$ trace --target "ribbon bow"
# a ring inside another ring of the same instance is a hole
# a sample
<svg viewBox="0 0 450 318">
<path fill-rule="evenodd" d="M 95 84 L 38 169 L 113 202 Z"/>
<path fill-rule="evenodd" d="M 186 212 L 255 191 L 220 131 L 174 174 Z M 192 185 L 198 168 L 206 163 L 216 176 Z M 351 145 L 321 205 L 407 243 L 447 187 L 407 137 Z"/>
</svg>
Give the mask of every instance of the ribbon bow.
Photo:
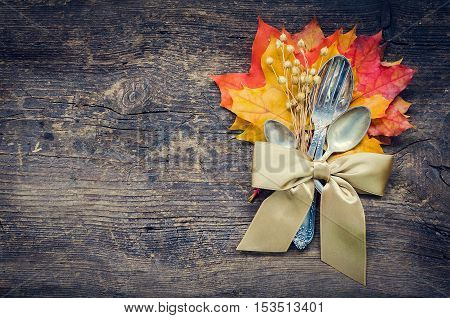
<svg viewBox="0 0 450 318">
<path fill-rule="evenodd" d="M 236 250 L 266 252 L 283 252 L 287 251 L 313 200 L 314 190 L 313 179 L 320 179 L 326 182 L 321 195 L 320 212 L 321 260 L 351 278 L 364 285 L 366 284 L 366 235 L 364 210 L 357 192 L 382 196 L 392 168 L 392 156 L 372 153 L 358 153 L 340 157 L 330 162 L 313 161 L 297 150 L 283 147 L 272 143 L 256 142 L 254 148 L 252 182 L 252 186 L 276 191 L 263 202 Z"/>
</svg>

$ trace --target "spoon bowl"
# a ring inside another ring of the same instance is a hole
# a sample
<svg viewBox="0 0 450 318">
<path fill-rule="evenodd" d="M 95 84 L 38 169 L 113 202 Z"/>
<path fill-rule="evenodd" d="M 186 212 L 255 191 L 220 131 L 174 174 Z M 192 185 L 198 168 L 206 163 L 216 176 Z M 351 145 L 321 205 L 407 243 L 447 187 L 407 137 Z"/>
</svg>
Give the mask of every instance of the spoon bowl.
<svg viewBox="0 0 450 318">
<path fill-rule="evenodd" d="M 283 146 L 287 148 L 296 148 L 296 138 L 290 129 L 283 124 L 275 120 L 267 120 L 264 125 L 264 133 L 266 138 L 268 142 Z"/>
<path fill-rule="evenodd" d="M 326 160 L 333 152 L 344 152 L 350 150 L 360 143 L 360 142 L 366 134 L 371 122 L 371 111 L 366 107 L 362 106 L 358 106 L 352 108 L 339 117 L 329 126 L 327 134 L 327 140 L 328 148 L 320 160 Z"/>
</svg>

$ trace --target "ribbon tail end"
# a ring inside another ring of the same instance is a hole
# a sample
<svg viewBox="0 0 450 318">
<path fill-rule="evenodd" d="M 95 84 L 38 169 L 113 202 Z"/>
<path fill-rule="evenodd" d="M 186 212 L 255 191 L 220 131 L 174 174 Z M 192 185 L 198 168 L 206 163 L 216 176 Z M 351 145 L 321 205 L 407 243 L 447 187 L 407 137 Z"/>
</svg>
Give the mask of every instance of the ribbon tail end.
<svg viewBox="0 0 450 318">
<path fill-rule="evenodd" d="M 332 267 L 337 270 L 341 273 L 348 277 L 364 286 L 366 286 L 366 273 L 365 268 L 363 272 L 359 273 L 350 273 L 344 270 L 342 270 L 329 262 L 322 257 L 321 256 L 321 261 Z"/>
<path fill-rule="evenodd" d="M 248 242 L 245 242 L 245 237 L 239 244 L 236 248 L 237 251 L 252 252 L 274 253 L 280 253 L 285 252 L 288 250 L 289 246 L 285 248 L 276 247 L 270 246 L 264 246 L 264 244 L 260 245 L 256 244 L 252 244 Z"/>
</svg>

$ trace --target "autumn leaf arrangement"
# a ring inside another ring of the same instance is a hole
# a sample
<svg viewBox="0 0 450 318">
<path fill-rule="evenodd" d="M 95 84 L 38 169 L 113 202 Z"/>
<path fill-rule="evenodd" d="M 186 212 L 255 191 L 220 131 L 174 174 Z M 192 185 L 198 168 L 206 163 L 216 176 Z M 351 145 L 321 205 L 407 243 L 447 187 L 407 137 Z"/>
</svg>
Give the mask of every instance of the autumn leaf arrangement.
<svg viewBox="0 0 450 318">
<path fill-rule="evenodd" d="M 309 102 L 309 95 L 314 85 L 318 85 L 321 79 L 318 75 L 321 66 L 336 55 L 344 55 L 351 63 L 354 81 L 354 88 L 350 108 L 362 104 L 371 110 L 371 124 L 367 134 L 357 146 L 348 152 L 334 157 L 360 152 L 384 153 L 381 144 L 389 144 L 392 138 L 412 127 L 405 114 L 411 104 L 397 95 L 405 89 L 414 74 L 414 70 L 402 64 L 402 60 L 391 62 L 382 61 L 384 46 L 380 45 L 382 40 L 381 31 L 371 36 L 356 36 L 356 27 L 345 33 L 341 27 L 326 38 L 315 18 L 299 32 L 294 34 L 287 32 L 284 28 L 280 31 L 259 19 L 258 27 L 252 48 L 251 66 L 248 73 L 233 73 L 211 76 L 221 91 L 221 106 L 236 114 L 236 120 L 229 129 L 243 131 L 235 139 L 252 142 L 265 141 L 263 127 L 266 120 L 274 119 L 288 126 L 297 136 L 299 149 L 306 152 L 314 128 L 310 118 L 312 107 Z"/>
<path fill-rule="evenodd" d="M 300 246 L 305 246 L 306 238 L 305 234 L 313 230 L 309 220 L 314 220 L 313 213 L 315 202 L 314 187 L 320 192 L 320 220 L 321 260 L 361 284 L 366 285 L 366 235 L 364 210 L 358 193 L 382 196 L 392 168 L 392 156 L 383 154 L 382 144 L 389 144 L 392 138 L 412 127 L 406 114 L 410 104 L 397 95 L 405 89 L 414 74 L 414 70 L 401 64 L 402 60 L 391 62 L 383 61 L 382 32 L 369 36 L 356 36 L 356 26 L 344 34 L 342 27 L 326 38 L 315 18 L 299 32 L 294 34 L 287 32 L 284 28 L 280 31 L 259 19 L 258 29 L 253 43 L 251 67 L 249 73 L 230 73 L 212 77 L 221 91 L 221 105 L 237 115 L 230 129 L 243 131 L 235 138 L 255 143 L 252 170 L 252 186 L 275 191 L 262 203 L 237 248 L 241 251 L 266 252 L 286 252 L 294 239 L 302 240 Z M 343 153 L 317 159 L 317 153 L 314 160 L 307 155 L 310 144 L 316 145 L 313 118 L 319 132 L 323 123 L 312 115 L 314 107 L 321 107 L 321 111 L 335 112 L 329 105 L 329 99 L 334 98 L 337 88 L 331 84 L 329 67 L 326 72 L 321 72 L 322 67 L 338 60 L 350 65 L 353 79 L 350 107 L 364 106 L 370 110 L 370 126 L 358 145 Z M 289 147 L 283 147 L 280 142 L 265 142 L 264 126 L 268 119 L 270 128 L 274 120 L 293 132 L 293 137 L 289 139 Z M 257 188 L 249 199 L 250 201 L 259 193 Z"/>
</svg>

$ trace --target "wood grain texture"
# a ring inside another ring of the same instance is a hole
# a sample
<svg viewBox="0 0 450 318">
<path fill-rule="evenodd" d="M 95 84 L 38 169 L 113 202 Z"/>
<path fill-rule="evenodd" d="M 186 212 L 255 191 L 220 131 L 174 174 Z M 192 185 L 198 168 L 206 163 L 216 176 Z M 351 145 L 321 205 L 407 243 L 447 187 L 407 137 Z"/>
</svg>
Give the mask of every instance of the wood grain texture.
<svg viewBox="0 0 450 318">
<path fill-rule="evenodd" d="M 450 160 L 447 134 L 449 130 L 449 6 L 443 1 L 244 1 L 231 4 L 227 1 L 94 1 L 4 1 L 0 6 L 0 296 L 81 296 L 174 297 L 200 296 L 347 297 L 448 297 L 450 293 L 449 242 L 449 208 Z M 320 261 L 319 232 L 306 252 L 293 249 L 282 255 L 242 253 L 234 250 L 263 198 L 249 205 L 251 145 L 233 139 L 234 133 L 226 130 L 233 120 L 232 114 L 219 107 L 220 93 L 207 75 L 247 71 L 258 15 L 269 23 L 295 32 L 316 15 L 327 34 L 342 25 L 348 29 L 356 22 L 360 34 L 373 34 L 381 28 L 389 41 L 385 54 L 389 61 L 404 56 L 404 63 L 419 71 L 402 96 L 413 103 L 409 114 L 415 127 L 396 139 L 385 151 L 396 155 L 394 171 L 384 198 L 362 196 L 367 221 L 368 287 L 363 287 Z"/>
</svg>

